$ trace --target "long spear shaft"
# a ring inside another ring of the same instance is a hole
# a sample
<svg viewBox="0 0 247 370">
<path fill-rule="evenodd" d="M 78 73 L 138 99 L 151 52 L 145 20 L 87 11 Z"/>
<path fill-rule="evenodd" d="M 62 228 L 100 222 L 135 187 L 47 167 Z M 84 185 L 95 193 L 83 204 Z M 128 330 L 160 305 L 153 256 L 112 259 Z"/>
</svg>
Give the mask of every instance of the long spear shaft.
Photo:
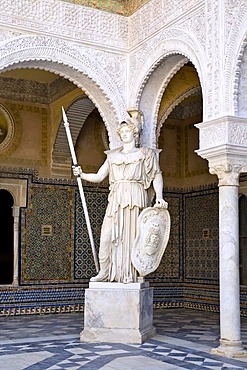
<svg viewBox="0 0 247 370">
<path fill-rule="evenodd" d="M 94 259 L 94 261 L 97 273 L 99 272 L 99 265 L 93 237 L 87 207 L 83 188 L 81 179 L 80 174 L 78 174 L 77 179 L 78 186 L 81 199 L 85 217 L 86 222 L 90 241 Z M 66 132 L 69 145 L 72 158 L 73 166 L 78 167 L 77 159 L 76 156 L 73 143 L 68 120 L 64 109 L 62 105 L 62 113 L 63 117 L 64 125 Z"/>
</svg>

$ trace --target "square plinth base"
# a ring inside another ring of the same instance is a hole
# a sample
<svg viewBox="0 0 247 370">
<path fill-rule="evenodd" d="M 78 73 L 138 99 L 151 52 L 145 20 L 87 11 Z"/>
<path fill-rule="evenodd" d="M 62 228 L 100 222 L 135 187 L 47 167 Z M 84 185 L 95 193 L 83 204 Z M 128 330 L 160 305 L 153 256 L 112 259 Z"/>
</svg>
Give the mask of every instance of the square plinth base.
<svg viewBox="0 0 247 370">
<path fill-rule="evenodd" d="M 149 283 L 134 283 L 130 284 L 112 283 L 90 283 L 88 288 L 85 292 L 84 328 L 80 335 L 81 342 L 100 342 L 123 343 L 133 343 L 140 344 L 144 342 L 155 335 L 156 330 L 153 324 L 153 288 L 149 288 Z"/>
</svg>

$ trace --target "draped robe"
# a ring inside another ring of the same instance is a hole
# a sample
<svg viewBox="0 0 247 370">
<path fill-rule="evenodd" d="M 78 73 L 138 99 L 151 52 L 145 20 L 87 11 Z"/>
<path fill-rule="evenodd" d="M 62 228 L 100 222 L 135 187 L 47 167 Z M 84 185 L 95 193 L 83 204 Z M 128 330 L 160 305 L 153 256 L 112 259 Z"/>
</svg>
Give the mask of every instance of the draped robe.
<svg viewBox="0 0 247 370">
<path fill-rule="evenodd" d="M 110 192 L 108 198 L 108 204 L 101 232 L 101 240 L 99 258 L 101 273 L 105 274 L 106 280 L 126 283 L 135 282 L 137 278 L 137 274 L 131 262 L 131 251 L 137 232 L 137 222 L 139 214 L 148 204 L 148 196 L 147 191 L 150 187 L 155 175 L 160 172 L 158 161 L 158 151 L 145 147 L 137 148 L 132 152 L 125 154 L 121 148 L 106 151 L 109 174 Z"/>
</svg>

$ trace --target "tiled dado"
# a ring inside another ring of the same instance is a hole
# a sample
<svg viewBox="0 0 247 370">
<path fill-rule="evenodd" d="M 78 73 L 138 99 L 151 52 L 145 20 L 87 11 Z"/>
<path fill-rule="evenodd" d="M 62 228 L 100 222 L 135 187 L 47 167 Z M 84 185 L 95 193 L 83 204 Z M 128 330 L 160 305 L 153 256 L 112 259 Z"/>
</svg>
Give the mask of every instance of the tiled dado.
<svg viewBox="0 0 247 370">
<path fill-rule="evenodd" d="M 0 316 L 18 315 L 27 314 L 40 314 L 74 312 L 83 311 L 85 286 L 81 285 L 79 286 L 70 286 L 62 287 L 44 286 L 36 288 L 32 287 L 25 288 L 21 287 L 14 287 L 8 286 L 8 288 L 4 287 L 5 286 L 0 287 Z"/>
</svg>

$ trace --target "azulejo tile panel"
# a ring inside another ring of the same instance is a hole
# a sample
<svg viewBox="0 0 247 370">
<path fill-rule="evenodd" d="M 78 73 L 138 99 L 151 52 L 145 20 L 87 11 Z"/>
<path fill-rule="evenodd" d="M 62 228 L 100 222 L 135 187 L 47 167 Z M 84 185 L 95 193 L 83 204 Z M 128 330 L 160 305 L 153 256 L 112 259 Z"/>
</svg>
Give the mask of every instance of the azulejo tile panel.
<svg viewBox="0 0 247 370">
<path fill-rule="evenodd" d="M 57 187 L 34 187 L 30 188 L 30 208 L 24 213 L 25 223 L 25 229 L 22 230 L 24 243 L 23 258 L 22 283 L 39 283 L 45 281 L 71 281 L 71 275 L 71 199 L 72 193 L 70 189 Z"/>
<path fill-rule="evenodd" d="M 74 276 L 75 280 L 80 279 L 88 279 L 93 276 L 96 272 L 94 260 L 87 227 L 83 209 L 81 200 L 78 192 L 75 193 L 75 218 L 74 231 L 75 235 L 74 254 Z M 98 253 L 100 239 L 101 227 L 105 213 L 108 195 L 108 189 L 100 191 L 89 191 L 85 192 L 85 196 L 88 209 L 90 222 L 92 230 L 95 247 Z"/>
<path fill-rule="evenodd" d="M 190 194 L 186 194 L 184 198 L 184 262 L 185 270 L 184 272 L 186 281 L 204 280 L 213 281 L 217 284 L 219 273 L 218 269 L 219 251 L 218 228 L 218 189 L 213 189 L 210 191 L 195 192 Z"/>
</svg>

